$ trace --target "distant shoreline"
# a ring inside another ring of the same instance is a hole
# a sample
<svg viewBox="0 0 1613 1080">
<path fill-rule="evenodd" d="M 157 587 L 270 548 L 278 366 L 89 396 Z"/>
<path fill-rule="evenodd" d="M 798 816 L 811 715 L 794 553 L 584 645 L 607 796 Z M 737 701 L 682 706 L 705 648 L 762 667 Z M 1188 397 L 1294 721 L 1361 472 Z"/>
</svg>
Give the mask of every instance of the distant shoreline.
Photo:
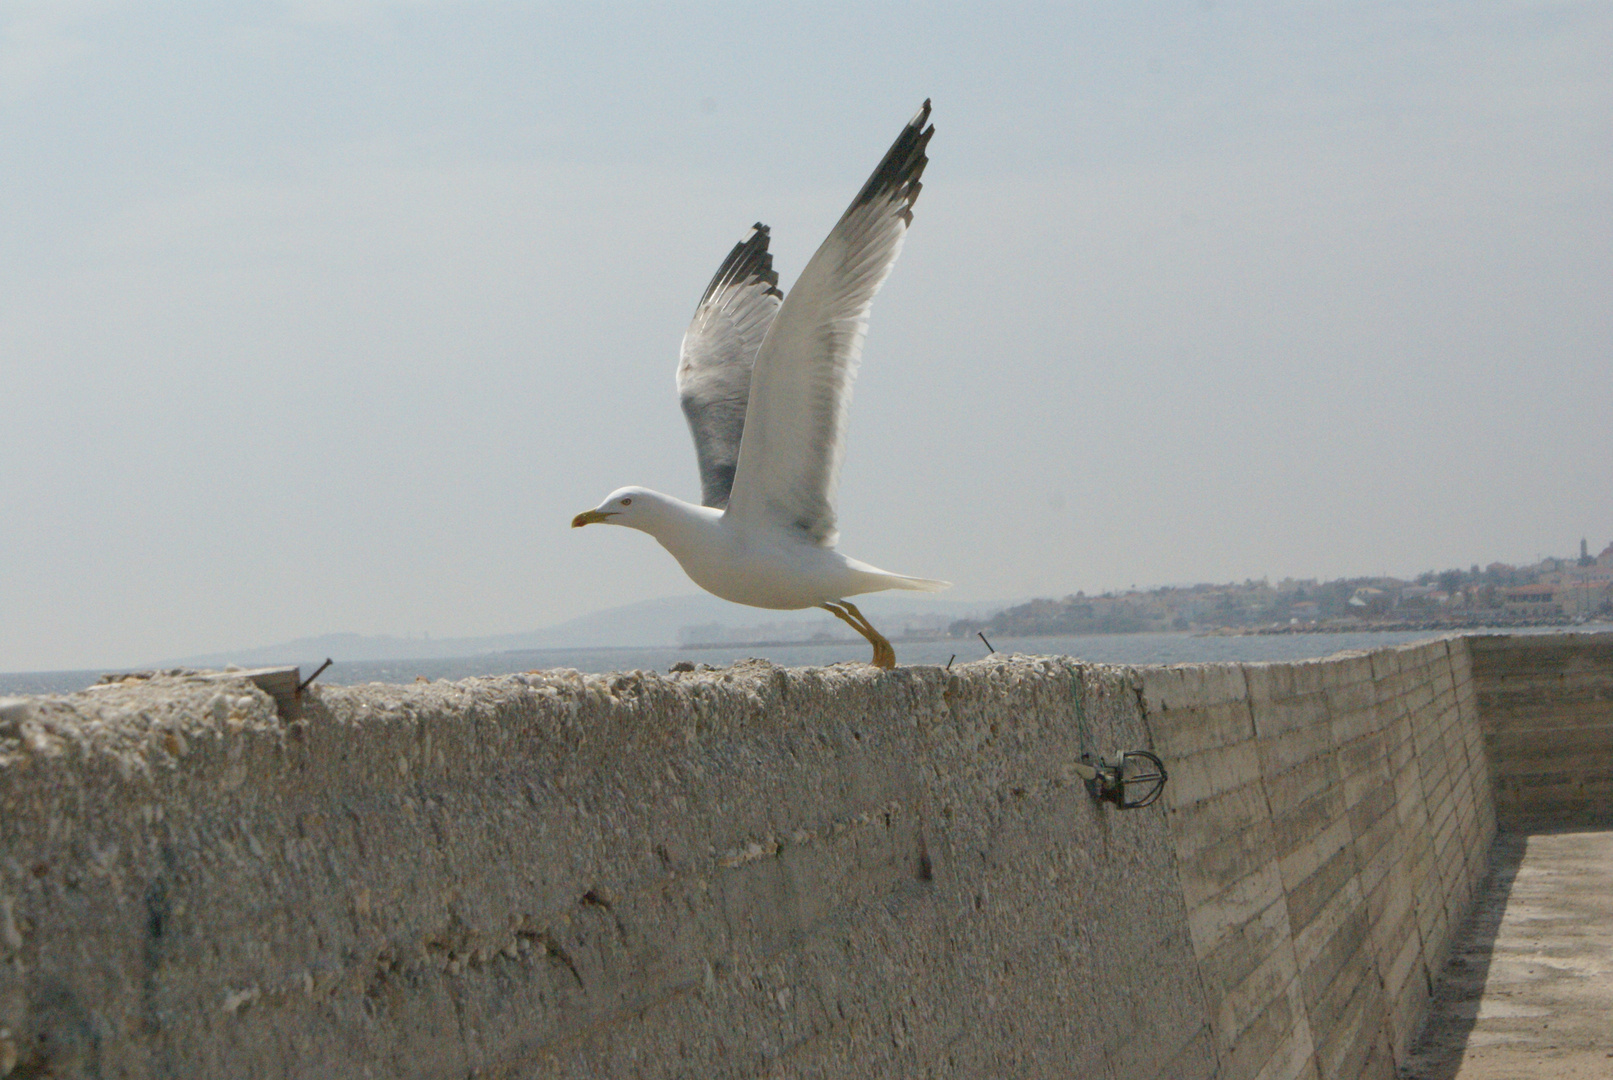
<svg viewBox="0 0 1613 1080">
<path fill-rule="evenodd" d="M 681 643 L 663 647 L 691 651 L 730 650 L 740 648 L 795 648 L 863 646 L 862 639 L 846 638 L 813 638 L 809 639 L 787 639 L 754 641 L 748 640 L 690 643 Z M 944 635 L 891 637 L 887 639 L 893 644 L 927 644 L 939 642 L 973 640 L 968 638 L 952 638 Z"/>
<path fill-rule="evenodd" d="M 1167 630 L 1156 629 L 1113 631 L 1100 630 L 1025 632 L 986 631 L 1012 638 L 1123 635 L 1141 633 L 1176 633 L 1198 637 L 1229 637 L 1304 634 L 1391 633 L 1418 632 L 1438 633 L 1477 630 L 1505 631 L 1542 628 L 1571 628 L 1578 625 L 1592 625 L 1567 617 L 1538 617 L 1508 621 L 1489 619 L 1402 620 L 1352 624 L 1322 623 Z M 742 648 L 804 648 L 861 645 L 860 638 L 804 638 L 799 639 L 731 640 L 676 644 L 666 647 L 690 651 L 709 651 Z M 892 644 L 925 644 L 974 641 L 974 635 L 954 636 L 938 634 L 890 637 Z M 535 650 L 504 650 L 508 654 Z"/>
<path fill-rule="evenodd" d="M 1576 626 L 1596 624 L 1589 620 L 1577 621 L 1570 617 L 1536 617 L 1503 621 L 1482 618 L 1460 619 L 1385 621 L 1347 626 L 1314 623 L 1283 626 L 1235 627 L 1193 632 L 1203 636 L 1243 636 L 1297 634 L 1401 632 L 1422 632 L 1437 633 L 1482 630 L 1509 631 L 1523 629 L 1554 628 L 1571 629 Z"/>
</svg>

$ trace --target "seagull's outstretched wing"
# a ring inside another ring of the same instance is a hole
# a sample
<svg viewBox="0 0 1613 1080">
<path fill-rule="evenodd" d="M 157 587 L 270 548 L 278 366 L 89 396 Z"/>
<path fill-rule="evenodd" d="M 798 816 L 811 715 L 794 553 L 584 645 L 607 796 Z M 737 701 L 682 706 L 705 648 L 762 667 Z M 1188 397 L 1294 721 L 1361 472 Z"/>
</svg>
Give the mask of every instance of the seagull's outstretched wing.
<svg viewBox="0 0 1613 1080">
<path fill-rule="evenodd" d="M 778 313 L 754 362 L 738 463 L 728 513 L 736 519 L 793 528 L 815 543 L 831 548 L 837 541 L 835 502 L 843 453 L 845 420 L 873 296 L 884 281 L 900 251 L 927 160 L 924 152 L 935 128 L 925 126 L 931 110 L 927 99 L 801 274 Z"/>
<path fill-rule="evenodd" d="M 768 250 L 769 228 L 759 223 L 732 249 L 709 284 L 682 341 L 676 384 L 696 448 L 704 506 L 726 507 L 735 473 L 745 421 L 753 363 L 782 300 Z"/>
</svg>

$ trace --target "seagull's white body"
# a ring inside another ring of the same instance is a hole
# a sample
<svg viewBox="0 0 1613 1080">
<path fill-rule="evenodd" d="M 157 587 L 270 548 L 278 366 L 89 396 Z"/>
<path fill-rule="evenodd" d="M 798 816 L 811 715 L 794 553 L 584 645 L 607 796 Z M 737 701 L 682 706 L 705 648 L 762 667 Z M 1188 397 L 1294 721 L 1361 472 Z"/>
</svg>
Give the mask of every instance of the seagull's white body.
<svg viewBox="0 0 1613 1080">
<path fill-rule="evenodd" d="M 779 291 L 767 249 L 770 232 L 759 223 L 730 253 L 704 293 L 683 342 L 676 381 L 694 439 L 702 478 L 703 506 L 641 488 L 622 488 L 573 521 L 574 527 L 602 521 L 645 531 L 670 552 L 696 584 L 725 600 L 773 610 L 822 606 L 863 633 L 875 645 L 875 664 L 894 665 L 894 652 L 845 597 L 886 589 L 938 590 L 949 583 L 890 573 L 837 553 L 836 500 L 849 400 L 872 300 L 901 251 L 934 127 L 925 128 L 931 106 L 926 100 L 808 264 L 787 298 Z"/>
<path fill-rule="evenodd" d="M 636 487 L 621 489 L 606 500 L 606 507 L 627 497 L 632 520 L 621 522 L 652 535 L 678 562 L 688 576 L 703 589 L 723 599 L 753 607 L 784 610 L 802 609 L 851 596 L 890 589 L 935 590 L 946 583 L 894 574 L 846 556 L 835 550 L 802 540 L 794 531 L 755 527 L 721 510 L 689 503 L 652 490 Z"/>
</svg>

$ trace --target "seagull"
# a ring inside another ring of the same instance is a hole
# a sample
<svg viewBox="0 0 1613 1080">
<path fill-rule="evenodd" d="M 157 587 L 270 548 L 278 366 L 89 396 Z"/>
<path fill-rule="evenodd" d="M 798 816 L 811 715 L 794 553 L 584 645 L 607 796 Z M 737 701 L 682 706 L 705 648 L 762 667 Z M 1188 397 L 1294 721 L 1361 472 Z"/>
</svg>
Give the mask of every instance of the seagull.
<svg viewBox="0 0 1613 1080">
<path fill-rule="evenodd" d="M 682 340 L 676 383 L 696 449 L 702 489 L 701 506 L 641 487 L 622 487 L 571 521 L 574 528 L 601 522 L 637 529 L 655 538 L 702 589 L 731 602 L 779 611 L 821 607 L 851 626 L 873 646 L 873 665 L 893 669 L 895 650 L 847 597 L 890 589 L 939 591 L 951 583 L 888 572 L 837 552 L 836 502 L 848 407 L 873 297 L 888 275 L 903 245 L 933 132 L 928 99 L 901 133 L 785 297 L 771 264 L 769 227 L 758 222 L 727 256 L 706 289 Z"/>
</svg>

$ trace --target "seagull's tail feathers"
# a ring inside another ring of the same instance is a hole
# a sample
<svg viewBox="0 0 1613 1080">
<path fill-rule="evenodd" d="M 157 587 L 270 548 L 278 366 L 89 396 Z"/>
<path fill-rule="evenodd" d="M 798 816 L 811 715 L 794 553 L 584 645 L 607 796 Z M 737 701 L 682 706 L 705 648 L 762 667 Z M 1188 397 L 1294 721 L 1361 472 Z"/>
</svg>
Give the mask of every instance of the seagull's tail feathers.
<svg viewBox="0 0 1613 1080">
<path fill-rule="evenodd" d="M 842 595 L 854 595 L 891 589 L 934 592 L 952 587 L 950 582 L 896 574 L 848 557 L 845 561 L 846 566 L 852 573 L 852 580 L 856 585 Z"/>
<path fill-rule="evenodd" d="M 888 587 L 897 589 L 930 592 L 937 592 L 950 588 L 953 584 L 947 581 L 890 574 Z"/>
</svg>

